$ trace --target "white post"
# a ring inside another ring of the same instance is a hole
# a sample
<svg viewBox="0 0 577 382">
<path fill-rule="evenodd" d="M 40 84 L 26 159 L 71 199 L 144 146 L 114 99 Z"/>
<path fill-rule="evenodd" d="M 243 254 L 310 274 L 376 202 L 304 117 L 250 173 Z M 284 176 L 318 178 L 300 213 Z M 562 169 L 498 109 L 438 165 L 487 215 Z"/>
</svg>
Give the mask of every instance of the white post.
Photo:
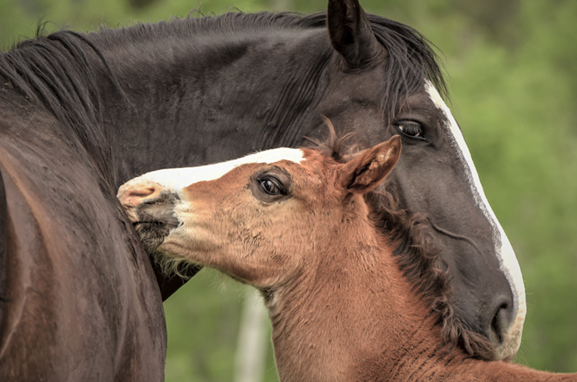
<svg viewBox="0 0 577 382">
<path fill-rule="evenodd" d="M 250 288 L 244 300 L 239 331 L 235 360 L 235 365 L 234 382 L 260 382 L 263 380 L 268 337 L 267 322 L 267 313 L 262 298 L 256 289 Z"/>
</svg>

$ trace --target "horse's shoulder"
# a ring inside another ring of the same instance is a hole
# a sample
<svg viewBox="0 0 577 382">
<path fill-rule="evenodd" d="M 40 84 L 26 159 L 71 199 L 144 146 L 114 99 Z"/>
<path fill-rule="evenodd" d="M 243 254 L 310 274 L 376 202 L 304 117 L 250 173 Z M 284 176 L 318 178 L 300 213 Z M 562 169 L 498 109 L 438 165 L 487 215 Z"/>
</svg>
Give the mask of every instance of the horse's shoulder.
<svg viewBox="0 0 577 382">
<path fill-rule="evenodd" d="M 102 359 L 94 360 L 94 364 L 113 366 L 105 355 L 122 350 L 121 359 L 132 357 L 153 374 L 163 368 L 165 332 L 160 300 L 153 273 L 143 252 L 136 249 L 130 238 L 130 233 L 114 203 L 116 199 L 101 189 L 88 162 L 76 157 L 75 150 L 69 150 L 54 136 L 46 138 L 48 143 L 58 143 L 50 149 L 32 144 L 43 138 L 41 133 L 34 137 L 24 134 L 16 135 L 13 130 L 10 134 L 0 134 L 0 164 L 1 180 L 0 203 L 0 299 L 5 289 L 8 300 L 0 300 L 0 349 L 11 355 L 0 361 L 0 380 L 3 380 L 2 361 L 25 366 L 26 360 L 19 358 L 19 354 L 34 354 L 39 360 L 46 355 L 42 349 L 56 348 L 61 343 L 68 343 L 74 354 L 74 361 L 89 371 L 86 344 L 76 342 L 74 337 L 80 331 L 90 344 L 98 343 L 97 350 L 93 349 Z M 62 325 L 65 321 L 68 329 L 52 339 L 46 336 L 50 325 Z M 43 325 L 33 326 L 27 324 L 34 321 L 34 312 L 42 311 Z M 125 329 L 131 335 L 119 341 L 114 332 Z M 39 369 L 50 368 L 39 361 L 37 365 Z M 19 352 L 14 349 L 27 345 L 31 347 Z M 138 348 L 136 354 L 130 353 L 129 348 Z M 113 369 L 105 369 L 103 373 L 112 373 Z M 121 282 L 125 277 L 133 282 Z M 148 365 L 142 362 L 148 357 Z"/>
</svg>

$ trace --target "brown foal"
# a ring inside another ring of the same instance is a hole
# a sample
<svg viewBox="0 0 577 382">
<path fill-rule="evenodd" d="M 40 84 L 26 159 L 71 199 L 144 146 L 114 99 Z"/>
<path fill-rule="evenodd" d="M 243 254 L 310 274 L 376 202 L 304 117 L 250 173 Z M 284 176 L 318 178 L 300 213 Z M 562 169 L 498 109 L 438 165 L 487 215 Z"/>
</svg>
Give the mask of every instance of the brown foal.
<svg viewBox="0 0 577 382">
<path fill-rule="evenodd" d="M 177 267 L 182 262 L 212 267 L 259 289 L 263 294 L 272 323 L 272 334 L 279 377 L 282 382 L 330 381 L 577 381 L 577 376 L 545 373 L 502 361 L 482 361 L 469 358 L 461 348 L 444 342 L 437 316 L 420 291 L 400 270 L 398 257 L 392 254 L 398 243 L 385 236 L 375 226 L 364 195 L 377 187 L 391 171 L 399 158 L 401 147 L 400 138 L 395 138 L 363 151 L 347 163 L 339 163 L 315 150 L 279 149 L 267 151 L 237 160 L 198 168 L 161 170 L 133 179 L 120 188 L 118 195 L 149 249 L 157 251 L 169 267 Z"/>
</svg>

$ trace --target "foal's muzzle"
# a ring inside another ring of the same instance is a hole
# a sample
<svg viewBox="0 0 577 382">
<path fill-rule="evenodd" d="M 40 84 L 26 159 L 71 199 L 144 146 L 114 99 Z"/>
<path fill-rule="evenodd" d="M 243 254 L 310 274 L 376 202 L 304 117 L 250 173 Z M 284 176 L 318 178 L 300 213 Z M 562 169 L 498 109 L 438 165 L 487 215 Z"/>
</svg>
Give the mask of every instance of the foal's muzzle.
<svg viewBox="0 0 577 382">
<path fill-rule="evenodd" d="M 128 217 L 133 224 L 148 254 L 154 254 L 158 248 L 173 229 L 177 228 L 181 224 L 174 214 L 174 207 L 181 200 L 176 193 L 167 191 L 157 184 L 148 182 L 144 183 L 137 183 L 129 182 L 120 187 L 117 197 L 121 202 Z"/>
</svg>

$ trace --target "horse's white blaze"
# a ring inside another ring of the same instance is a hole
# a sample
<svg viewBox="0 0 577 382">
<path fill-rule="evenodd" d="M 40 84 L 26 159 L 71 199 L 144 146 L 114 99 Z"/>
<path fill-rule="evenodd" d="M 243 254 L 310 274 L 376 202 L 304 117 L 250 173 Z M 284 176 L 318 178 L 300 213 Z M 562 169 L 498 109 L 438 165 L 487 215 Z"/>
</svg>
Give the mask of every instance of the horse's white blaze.
<svg viewBox="0 0 577 382">
<path fill-rule="evenodd" d="M 194 183 L 202 181 L 209 181 L 218 179 L 233 169 L 244 164 L 255 163 L 274 163 L 283 160 L 299 163 L 304 159 L 304 155 L 303 151 L 299 149 L 283 148 L 278 148 L 257 153 L 234 160 L 204 166 L 184 168 L 167 169 L 159 170 L 147 173 L 126 183 L 123 188 L 134 184 L 148 181 L 160 184 L 167 191 L 179 192 L 181 190 Z"/>
<path fill-rule="evenodd" d="M 501 349 L 508 354 L 504 356 L 511 356 L 517 351 L 520 345 L 521 335 L 526 313 L 525 289 L 520 268 L 513 249 L 503 229 L 497 219 L 485 196 L 479 177 L 461 131 L 451 112 L 442 99 L 440 95 L 431 83 L 427 82 L 426 89 L 432 101 L 446 116 L 448 123 L 447 128 L 453 137 L 455 145 L 466 172 L 466 177 L 470 185 L 476 203 L 483 212 L 492 226 L 496 252 L 500 263 L 500 267 L 509 282 L 514 298 L 514 307 L 517 311 L 517 316 L 512 326 L 507 333 L 507 340 L 517 341 L 508 344 L 509 349 Z"/>
</svg>

